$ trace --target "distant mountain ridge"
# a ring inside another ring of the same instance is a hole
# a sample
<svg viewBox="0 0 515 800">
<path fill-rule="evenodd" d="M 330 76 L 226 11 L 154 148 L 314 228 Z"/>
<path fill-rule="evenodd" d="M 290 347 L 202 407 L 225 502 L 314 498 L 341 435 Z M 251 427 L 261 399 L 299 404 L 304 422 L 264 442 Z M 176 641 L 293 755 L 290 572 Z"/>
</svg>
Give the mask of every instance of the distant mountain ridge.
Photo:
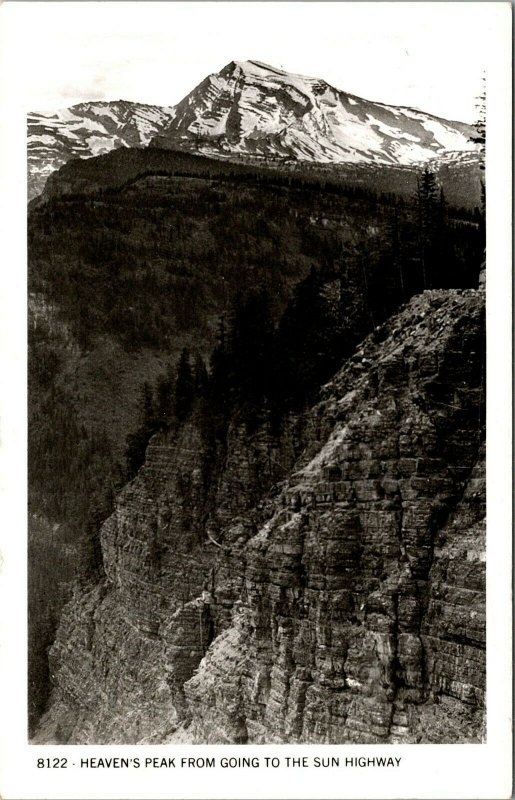
<svg viewBox="0 0 515 800">
<path fill-rule="evenodd" d="M 295 161 L 328 164 L 416 165 L 436 161 L 459 163 L 475 157 L 474 126 L 459 122 L 445 120 L 412 108 L 390 106 L 362 99 L 333 87 L 324 80 L 286 72 L 258 61 L 232 61 L 219 72 L 209 75 L 176 106 L 161 107 L 123 101 L 82 103 L 52 114 L 30 113 L 28 119 L 29 195 L 33 196 L 41 191 L 48 175 L 70 159 L 95 156 L 118 147 L 151 146 L 185 150 L 211 156 L 237 159 Z"/>
<path fill-rule="evenodd" d="M 51 113 L 29 113 L 28 118 L 28 150 L 29 196 L 33 196 L 42 190 L 48 176 L 65 163 L 74 158 L 85 158 L 98 155 L 119 147 L 144 146 L 173 119 L 173 107 L 162 107 L 120 100 L 111 102 L 102 101 L 86 102 Z"/>
</svg>

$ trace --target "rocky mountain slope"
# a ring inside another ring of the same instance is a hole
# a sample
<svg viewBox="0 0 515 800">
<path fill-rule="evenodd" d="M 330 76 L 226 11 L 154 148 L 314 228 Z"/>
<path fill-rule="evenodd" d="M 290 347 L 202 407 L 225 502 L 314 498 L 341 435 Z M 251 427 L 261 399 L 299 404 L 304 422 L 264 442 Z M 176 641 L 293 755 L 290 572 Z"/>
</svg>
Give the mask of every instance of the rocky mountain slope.
<svg viewBox="0 0 515 800">
<path fill-rule="evenodd" d="M 256 61 L 230 62 L 218 73 L 209 76 L 176 106 L 174 117 L 167 129 L 154 140 L 158 146 L 179 146 L 208 154 L 288 159 L 326 163 L 412 164 L 449 156 L 453 159 L 475 151 L 475 145 L 470 140 L 473 130 L 471 126 L 438 118 L 415 109 L 389 106 L 360 98 L 335 88 L 321 79 L 292 74 Z"/>
<path fill-rule="evenodd" d="M 48 176 L 66 162 L 75 158 L 86 158 L 108 152 L 116 147 L 132 147 L 145 145 L 170 122 L 174 112 L 172 107 L 161 107 L 119 100 L 110 102 L 99 101 L 83 103 L 51 113 L 41 113 L 33 112 L 28 115 L 28 147 L 29 199 L 40 193 Z"/>
<path fill-rule="evenodd" d="M 53 113 L 30 113 L 28 119 L 29 198 L 40 193 L 48 176 L 69 159 L 93 157 L 119 147 L 152 146 L 180 148 L 217 157 L 297 163 L 408 166 L 430 162 L 435 170 L 441 162 L 469 167 L 477 162 L 476 146 L 471 141 L 473 127 L 463 123 L 441 119 L 416 109 L 390 106 L 366 100 L 332 87 L 325 80 L 292 74 L 255 61 L 230 62 L 220 73 L 210 75 L 175 106 L 159 107 L 124 101 L 82 103 Z"/>
<path fill-rule="evenodd" d="M 41 723 L 35 740 L 77 743 L 151 742 L 354 742 L 479 741 L 483 735 L 484 664 L 484 293 L 470 290 L 430 290 L 413 298 L 399 313 L 374 331 L 324 389 L 321 401 L 301 418 L 291 417 L 279 434 L 262 425 L 250 436 L 235 423 L 229 431 L 227 453 L 210 507 L 217 511 L 206 518 L 202 479 L 203 441 L 193 421 L 152 439 L 142 470 L 116 499 L 115 510 L 101 530 L 104 577 L 93 587 L 80 589 L 65 610 L 49 659 L 55 687 L 50 709 Z"/>
<path fill-rule="evenodd" d="M 68 162 L 49 179 L 44 194 L 31 203 L 29 214 L 29 505 L 34 527 L 31 552 L 48 555 L 31 559 L 31 723 L 38 719 L 48 697 L 47 647 L 53 639 L 58 611 L 69 595 L 53 552 L 69 554 L 65 574 L 79 574 L 83 582 L 98 562 L 98 527 L 112 511 L 112 500 L 137 467 L 127 457 L 127 440 L 143 429 L 149 392 L 162 410 L 162 378 L 174 385 L 175 369 L 184 347 L 189 348 L 192 368 L 201 355 L 207 364 L 225 321 L 225 339 L 233 328 L 235 300 L 240 308 L 258 287 L 268 292 L 274 337 L 265 345 L 274 355 L 267 379 L 267 402 L 255 404 L 259 416 L 265 411 L 281 415 L 304 406 L 361 339 L 412 295 L 428 287 L 475 287 L 484 242 L 474 214 L 442 205 L 439 191 L 423 207 L 438 212 L 435 228 L 423 232 L 414 179 L 407 196 L 383 195 L 336 175 L 259 167 L 158 148 L 120 148 L 104 155 Z M 245 468 L 253 487 L 244 510 L 252 508 L 271 484 L 288 474 L 303 444 L 297 423 L 285 436 L 278 472 L 271 469 L 277 452 Z M 201 534 L 214 508 L 224 509 L 231 498 L 207 497 L 204 486 L 195 530 Z M 259 356 L 259 338 L 246 336 L 244 363 L 253 364 L 249 351 Z M 227 447 L 237 461 L 242 445 L 229 439 Z M 231 492 L 241 491 L 241 481 L 235 476 Z M 149 432 L 136 450 L 143 456 Z M 384 185 L 390 187 L 391 169 L 385 170 Z M 199 474 L 206 475 L 205 463 L 199 455 Z"/>
<path fill-rule="evenodd" d="M 339 254 L 344 240 L 350 260 L 359 243 L 369 242 L 376 255 L 388 231 L 388 206 L 381 202 L 370 215 L 374 237 L 359 222 L 370 210 L 367 198 L 345 198 L 320 190 L 293 189 L 271 176 L 265 185 L 258 174 L 239 184 L 233 178 L 243 168 L 186 154 L 151 150 L 121 148 L 106 155 L 70 162 L 51 178 L 44 196 L 33 201 L 29 214 L 29 484 L 30 523 L 34 522 L 33 551 L 48 556 L 31 560 L 31 721 L 39 716 L 48 695 L 47 648 L 55 632 L 56 610 L 66 597 L 52 552 L 74 546 L 82 551 L 89 530 L 110 514 L 109 499 L 125 482 L 127 439 L 141 424 L 143 386 L 152 387 L 177 362 L 184 346 L 207 359 L 216 341 L 221 315 L 228 314 L 237 292 L 245 294 L 258 285 L 269 287 L 277 320 L 296 285 L 325 253 Z M 333 230 L 317 220 L 334 217 L 339 239 L 333 241 Z M 63 180 L 74 193 L 73 199 L 59 191 Z"/>
</svg>

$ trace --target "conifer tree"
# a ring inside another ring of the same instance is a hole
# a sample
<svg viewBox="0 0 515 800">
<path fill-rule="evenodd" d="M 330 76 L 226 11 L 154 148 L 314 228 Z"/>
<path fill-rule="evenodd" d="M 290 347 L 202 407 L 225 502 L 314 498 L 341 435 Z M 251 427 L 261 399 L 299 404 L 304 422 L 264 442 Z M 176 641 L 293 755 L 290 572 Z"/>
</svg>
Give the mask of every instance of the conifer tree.
<svg viewBox="0 0 515 800">
<path fill-rule="evenodd" d="M 155 414 L 157 425 L 161 430 L 166 430 L 172 422 L 174 413 L 174 398 L 175 370 L 171 362 L 165 372 L 158 380 L 156 388 Z"/>
<path fill-rule="evenodd" d="M 486 150 L 486 79 L 483 75 L 482 84 L 482 89 L 478 97 L 476 104 L 478 115 L 474 125 L 475 132 L 471 138 L 471 140 L 479 145 L 479 149 L 482 159 L 481 169 L 484 170 L 484 158 Z"/>
<path fill-rule="evenodd" d="M 207 392 L 210 413 L 218 435 L 223 436 L 222 431 L 224 427 L 224 421 L 229 411 L 229 382 L 228 378 L 229 364 L 229 359 L 227 343 L 227 334 L 225 318 L 223 314 L 219 321 L 218 339 L 210 357 L 210 369 Z"/>
<path fill-rule="evenodd" d="M 287 406 L 302 405 L 315 387 L 327 378 L 328 360 L 331 356 L 330 343 L 334 335 L 334 321 L 331 317 L 327 296 L 324 292 L 324 286 L 320 272 L 313 267 L 305 279 L 298 284 L 288 305 L 279 326 L 278 335 L 278 344 L 281 372 L 282 396 Z"/>
<path fill-rule="evenodd" d="M 474 143 L 478 144 L 480 159 L 480 169 L 483 174 L 480 178 L 481 190 L 481 212 L 483 231 L 484 231 L 486 208 L 486 188 L 484 175 L 486 150 L 486 77 L 483 75 L 481 92 L 477 100 L 476 106 L 478 113 L 477 119 L 474 125 L 475 132 L 471 139 Z"/>
<path fill-rule="evenodd" d="M 273 329 L 269 297 L 264 289 L 250 295 L 234 312 L 230 334 L 230 350 L 234 399 L 256 407 L 264 395 L 268 394 L 268 372 L 270 361 L 270 352 Z"/>
<path fill-rule="evenodd" d="M 187 417 L 191 410 L 193 399 L 193 377 L 190 363 L 188 350 L 184 348 L 181 354 L 177 370 L 177 376 L 175 390 L 175 398 L 174 405 L 175 415 L 179 422 L 183 422 Z"/>
<path fill-rule="evenodd" d="M 435 174 L 426 167 L 417 182 L 418 229 L 419 255 L 422 271 L 422 283 L 424 289 L 430 288 L 432 267 L 434 266 L 438 224 L 439 192 Z"/>
<path fill-rule="evenodd" d="M 194 394 L 196 400 L 205 396 L 207 391 L 208 375 L 206 367 L 203 358 L 197 353 L 194 360 L 193 378 Z"/>
<path fill-rule="evenodd" d="M 397 201 L 393 200 L 393 216 L 391 220 L 390 237 L 390 243 L 391 257 L 393 268 L 398 276 L 399 285 L 402 297 L 405 297 L 405 290 L 404 271 L 402 245 L 402 239 L 400 235 L 400 226 Z"/>
<path fill-rule="evenodd" d="M 141 390 L 140 411 L 140 423 L 135 432 L 127 436 L 126 458 L 127 470 L 127 478 L 131 479 L 137 472 L 144 463 L 146 448 L 151 437 L 158 429 L 158 421 L 156 417 L 153 399 L 153 394 L 149 383 L 145 381 L 142 386 Z"/>
</svg>

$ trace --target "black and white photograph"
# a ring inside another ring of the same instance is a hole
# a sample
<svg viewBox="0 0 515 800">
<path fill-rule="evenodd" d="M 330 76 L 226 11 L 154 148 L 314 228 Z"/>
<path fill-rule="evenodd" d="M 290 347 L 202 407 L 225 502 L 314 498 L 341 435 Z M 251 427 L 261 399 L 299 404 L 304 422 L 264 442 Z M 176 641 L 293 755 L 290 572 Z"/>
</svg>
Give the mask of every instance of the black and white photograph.
<svg viewBox="0 0 515 800">
<path fill-rule="evenodd" d="M 490 284 L 500 319 L 507 316 L 507 258 L 487 224 L 497 185 L 488 168 L 492 108 L 502 96 L 492 53 L 512 24 L 510 3 L 173 3 L 5 3 L 24 49 L 18 81 L 24 121 L 26 274 L 18 292 L 25 295 L 26 417 L 26 533 L 22 531 L 26 605 L 24 730 L 28 754 L 41 774 L 56 747 L 71 780 L 75 746 L 94 763 L 108 745 L 138 768 L 145 749 L 174 766 L 187 751 L 195 767 L 216 766 L 246 768 L 251 785 L 264 752 L 306 757 L 305 768 L 347 766 L 371 766 L 393 775 L 409 745 L 476 745 L 477 753 L 498 739 L 489 710 L 499 705 L 487 666 L 491 644 L 489 557 L 509 559 L 497 587 L 509 597 L 510 522 L 496 517 L 497 549 L 491 548 L 491 495 L 486 490 L 500 414 L 486 416 L 503 397 L 490 382 Z M 322 769 L 312 770 L 320 796 L 348 796 L 320 787 Z M 497 620 L 510 644 L 508 605 Z M 501 649 L 498 667 L 507 669 L 511 657 Z M 500 349 L 496 367 L 511 369 Z M 509 194 L 499 220 L 510 218 Z"/>
</svg>

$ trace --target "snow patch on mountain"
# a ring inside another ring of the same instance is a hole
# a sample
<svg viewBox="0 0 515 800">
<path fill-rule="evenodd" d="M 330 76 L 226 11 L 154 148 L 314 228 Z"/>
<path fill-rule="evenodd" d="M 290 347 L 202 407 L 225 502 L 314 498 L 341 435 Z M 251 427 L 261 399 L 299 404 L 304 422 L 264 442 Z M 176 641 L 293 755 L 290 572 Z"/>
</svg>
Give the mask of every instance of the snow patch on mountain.
<svg viewBox="0 0 515 800">
<path fill-rule="evenodd" d="M 90 105 L 89 110 L 91 113 L 98 116 L 109 117 L 114 120 L 118 127 L 120 124 L 120 120 L 112 110 L 107 106 Z"/>
<path fill-rule="evenodd" d="M 39 142 L 45 144 L 53 144 L 55 141 L 55 137 L 46 134 L 38 135 L 32 134 L 34 135 L 29 135 L 28 139 L 29 143 L 34 142 Z"/>
<path fill-rule="evenodd" d="M 446 150 L 454 151 L 463 149 L 462 144 L 462 138 L 460 134 L 448 126 L 437 120 L 433 120 L 429 119 L 422 122 L 423 127 L 434 134 L 436 141 Z M 475 150 L 473 143 L 470 143 L 470 147 L 465 149 L 471 150 Z"/>
<path fill-rule="evenodd" d="M 414 142 L 420 143 L 420 138 L 404 131 L 398 127 L 393 127 L 386 124 L 383 121 L 376 119 L 367 113 L 366 117 L 371 127 L 376 127 L 382 133 L 394 139 L 403 139 Z"/>
<path fill-rule="evenodd" d="M 66 127 L 68 131 L 76 131 L 80 130 L 85 129 L 96 132 L 101 132 L 105 135 L 108 135 L 108 132 L 105 127 L 101 124 L 97 122 L 86 117 L 84 117 L 78 121 L 70 124 Z"/>
<path fill-rule="evenodd" d="M 114 149 L 115 143 L 113 140 L 104 137 L 98 136 L 90 136 L 86 141 L 89 148 L 94 156 L 109 152 Z"/>
</svg>

